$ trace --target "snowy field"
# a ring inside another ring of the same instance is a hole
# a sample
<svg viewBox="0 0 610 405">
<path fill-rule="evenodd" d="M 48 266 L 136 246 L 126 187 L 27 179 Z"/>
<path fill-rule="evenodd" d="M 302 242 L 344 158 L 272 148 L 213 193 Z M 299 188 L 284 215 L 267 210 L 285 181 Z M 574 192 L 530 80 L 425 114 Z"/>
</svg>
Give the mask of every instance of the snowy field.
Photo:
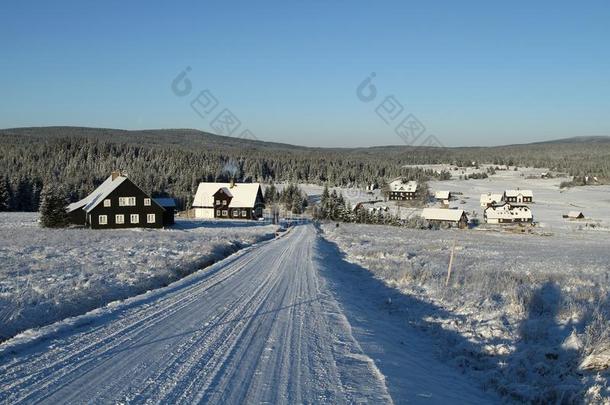
<svg viewBox="0 0 610 405">
<path fill-rule="evenodd" d="M 335 242 L 346 255 L 346 259 L 369 270 L 388 285 L 403 293 L 396 297 L 388 297 L 388 308 L 404 315 L 406 323 L 424 328 L 438 343 L 440 356 L 479 379 L 484 387 L 493 388 L 508 399 L 520 402 L 565 403 L 577 402 L 608 403 L 610 396 L 608 385 L 610 355 L 610 239 L 598 232 L 575 232 L 552 236 L 520 235 L 471 230 L 425 231 L 383 226 L 347 224 L 325 224 L 322 228 L 327 239 Z M 451 246 L 456 241 L 452 274 L 448 286 L 445 285 Z"/>
<path fill-rule="evenodd" d="M 559 233 L 577 231 L 588 223 L 605 230 L 610 230 L 610 185 L 584 186 L 560 189 L 559 184 L 568 178 L 541 179 L 540 174 L 546 171 L 545 169 L 519 168 L 519 171 L 509 170 L 498 171 L 486 179 L 475 179 L 465 180 L 453 179 L 445 181 L 429 181 L 430 192 L 444 190 L 461 193 L 456 200 L 451 202 L 450 206 L 464 209 L 470 213 L 475 212 L 482 221 L 483 215 L 483 209 L 480 205 L 480 195 L 487 192 L 501 193 L 508 189 L 527 189 L 533 191 L 534 203 L 530 205 L 536 222 L 542 227 L 551 232 Z M 582 211 L 586 220 L 570 221 L 562 217 L 570 211 Z"/>
<path fill-rule="evenodd" d="M 224 257 L 242 247 L 273 237 L 274 227 L 253 222 L 227 221 L 188 221 L 177 219 L 175 227 L 165 230 L 140 229 L 133 230 L 41 229 L 37 223 L 37 213 L 0 213 L 0 341 L 25 329 L 44 325 L 71 316 L 81 314 L 115 300 L 126 298 L 167 284 Z"/>
</svg>

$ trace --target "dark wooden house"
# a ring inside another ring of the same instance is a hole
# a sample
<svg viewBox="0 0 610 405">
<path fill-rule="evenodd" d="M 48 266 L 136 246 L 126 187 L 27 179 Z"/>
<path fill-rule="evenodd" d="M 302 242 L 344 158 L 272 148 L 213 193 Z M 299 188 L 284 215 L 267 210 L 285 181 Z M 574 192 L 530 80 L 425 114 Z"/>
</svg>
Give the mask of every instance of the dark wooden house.
<svg viewBox="0 0 610 405">
<path fill-rule="evenodd" d="M 153 198 L 153 200 L 159 205 L 164 208 L 163 218 L 163 222 L 164 226 L 171 225 L 175 223 L 175 218 L 176 203 L 174 199 L 165 197 L 159 198 Z"/>
<path fill-rule="evenodd" d="M 388 198 L 391 200 L 413 200 L 416 196 L 418 185 L 416 181 L 403 182 L 402 179 L 397 179 L 389 183 L 389 191 Z"/>
<path fill-rule="evenodd" d="M 69 219 L 72 224 L 88 226 L 93 229 L 130 228 L 138 227 L 145 228 L 160 228 L 164 226 L 164 217 L 165 209 L 124 175 L 119 172 L 112 172 L 111 176 L 106 179 L 102 184 L 89 195 L 80 201 L 70 204 L 67 208 Z"/>
<path fill-rule="evenodd" d="M 218 183 L 204 182 L 199 184 L 194 200 L 193 205 L 196 218 L 215 218 L 238 219 L 250 219 L 255 220 L 263 217 L 264 201 L 262 191 L 259 183 Z"/>
</svg>

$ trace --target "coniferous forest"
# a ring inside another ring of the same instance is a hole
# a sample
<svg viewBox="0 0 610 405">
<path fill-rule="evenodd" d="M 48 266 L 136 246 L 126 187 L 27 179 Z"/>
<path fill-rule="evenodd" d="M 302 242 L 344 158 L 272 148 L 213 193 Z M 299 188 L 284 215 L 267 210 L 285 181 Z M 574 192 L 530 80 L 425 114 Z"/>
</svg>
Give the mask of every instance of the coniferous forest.
<svg viewBox="0 0 610 405">
<path fill-rule="evenodd" d="M 434 174 L 402 166 L 412 164 L 454 163 L 462 166 L 471 162 L 543 167 L 577 176 L 596 176 L 603 179 L 610 178 L 610 137 L 573 138 L 559 141 L 497 147 L 443 148 L 399 146 L 360 148 L 313 148 L 219 136 L 194 130 L 157 130 L 135 131 L 71 127 L 42 127 L 0 130 L 0 210 L 37 211 L 43 187 L 56 185 L 66 190 L 68 200 L 75 201 L 87 195 L 115 169 L 123 171 L 147 192 L 155 196 L 169 195 L 175 197 L 182 208 L 188 207 L 199 181 L 227 181 L 230 175 L 239 181 L 280 182 L 326 184 L 333 186 L 364 186 L 385 181 L 400 176 L 421 180 Z"/>
</svg>

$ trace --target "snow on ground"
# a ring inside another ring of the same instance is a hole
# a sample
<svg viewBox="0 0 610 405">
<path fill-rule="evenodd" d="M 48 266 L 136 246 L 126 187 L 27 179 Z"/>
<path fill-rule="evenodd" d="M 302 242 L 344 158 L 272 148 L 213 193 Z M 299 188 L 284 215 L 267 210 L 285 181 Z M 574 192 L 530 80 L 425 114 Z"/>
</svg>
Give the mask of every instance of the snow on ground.
<svg viewBox="0 0 610 405">
<path fill-rule="evenodd" d="M 464 180 L 454 179 L 443 181 L 429 181 L 430 192 L 446 190 L 463 194 L 457 196 L 457 200 L 451 202 L 450 206 L 464 209 L 470 213 L 475 211 L 482 222 L 483 214 L 483 209 L 480 205 L 480 195 L 487 192 L 501 193 L 509 189 L 527 189 L 533 191 L 534 203 L 530 205 L 534 216 L 534 221 L 546 230 L 558 233 L 575 231 L 589 223 L 606 230 L 610 230 L 610 185 L 584 186 L 560 189 L 559 184 L 568 178 L 541 179 L 540 174 L 547 171 L 544 169 L 520 168 L 516 171 L 512 170 L 502 170 L 486 179 L 476 179 Z M 572 221 L 562 218 L 570 211 L 582 211 L 586 220 Z"/>
<path fill-rule="evenodd" d="M 337 243 L 349 261 L 369 270 L 389 287 L 402 294 L 388 293 L 388 310 L 403 314 L 405 324 L 418 326 L 428 331 L 442 355 L 451 363 L 480 379 L 483 386 L 493 388 L 510 400 L 542 402 L 583 401 L 602 403 L 610 400 L 609 371 L 587 371 L 587 369 L 608 367 L 610 356 L 610 241 L 603 233 L 581 232 L 550 236 L 505 234 L 472 230 L 427 231 L 383 226 L 347 224 L 326 224 L 322 226 L 326 238 Z M 451 279 L 447 288 L 445 282 L 451 246 L 455 242 L 456 247 Z"/>
<path fill-rule="evenodd" d="M 199 271 L 167 287 L 41 329 L 38 335 L 23 334 L 0 345 L 0 403 L 180 403 L 369 404 L 475 404 L 492 403 L 496 398 L 473 385 L 468 378 L 439 361 L 431 350 L 433 346 L 420 331 L 395 323 L 401 319 L 387 311 L 384 288 L 366 272 L 344 261 L 335 247 L 318 237 L 313 225 L 297 226 L 280 238 L 245 249 L 203 271 Z"/>
<path fill-rule="evenodd" d="M 5 339 L 25 329 L 48 324 L 66 317 L 81 314 L 115 300 L 126 298 L 167 284 L 215 261 L 242 247 L 272 237 L 274 229 L 271 225 L 263 225 L 254 222 L 177 220 L 176 226 L 166 230 L 143 229 L 131 230 L 44 229 L 37 226 L 37 213 L 0 213 L 0 340 Z"/>
</svg>

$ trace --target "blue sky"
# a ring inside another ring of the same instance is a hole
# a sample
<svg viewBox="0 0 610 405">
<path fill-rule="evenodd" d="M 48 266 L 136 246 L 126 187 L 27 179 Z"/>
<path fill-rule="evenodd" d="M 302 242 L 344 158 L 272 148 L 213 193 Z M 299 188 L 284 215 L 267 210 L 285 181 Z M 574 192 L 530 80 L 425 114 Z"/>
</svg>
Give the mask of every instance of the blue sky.
<svg viewBox="0 0 610 405">
<path fill-rule="evenodd" d="M 213 132 L 211 123 L 226 107 L 241 123 L 232 136 L 248 128 L 258 139 L 316 146 L 360 146 L 404 143 L 394 129 L 410 113 L 426 128 L 416 143 L 432 134 L 446 146 L 520 143 L 574 136 L 610 134 L 610 4 L 606 1 L 580 3 L 556 1 L 522 2 L 405 2 L 323 1 L 243 2 L 69 1 L 45 2 L 4 2 L 0 16 L 0 127 L 70 125 L 133 129 L 152 128 L 194 128 Z M 199 116 L 190 105 L 206 89 L 218 102 L 208 115 Z M 367 103 L 357 97 L 356 88 L 373 71 L 377 98 Z M 388 124 L 375 111 L 391 95 L 403 108 Z M 181 97 L 172 92 L 172 82 L 188 66 L 191 92 Z"/>
</svg>

